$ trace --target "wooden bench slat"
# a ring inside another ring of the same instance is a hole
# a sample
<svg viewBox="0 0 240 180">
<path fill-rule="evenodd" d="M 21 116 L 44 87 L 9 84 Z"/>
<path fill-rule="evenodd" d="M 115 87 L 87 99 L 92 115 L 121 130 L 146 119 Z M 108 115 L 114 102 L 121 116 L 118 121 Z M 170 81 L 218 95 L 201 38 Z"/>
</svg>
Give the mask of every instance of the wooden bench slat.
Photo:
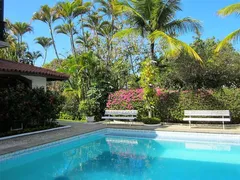
<svg viewBox="0 0 240 180">
<path fill-rule="evenodd" d="M 230 118 L 198 118 L 192 117 L 190 118 L 185 118 L 182 120 L 187 121 L 217 121 L 221 122 L 225 121 L 226 122 L 230 122 Z"/>
</svg>

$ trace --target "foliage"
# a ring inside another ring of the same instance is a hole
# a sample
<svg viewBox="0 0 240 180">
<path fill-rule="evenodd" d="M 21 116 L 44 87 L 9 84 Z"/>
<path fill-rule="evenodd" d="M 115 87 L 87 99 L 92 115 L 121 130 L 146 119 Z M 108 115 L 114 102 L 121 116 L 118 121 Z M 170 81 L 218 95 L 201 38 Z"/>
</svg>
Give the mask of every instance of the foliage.
<svg viewBox="0 0 240 180">
<path fill-rule="evenodd" d="M 67 73 L 71 75 L 69 82 L 65 84 L 65 88 L 63 94 L 66 98 L 66 103 L 63 108 L 63 112 L 73 116 L 74 119 L 81 119 L 84 115 L 93 113 L 97 118 L 95 119 L 99 119 L 105 108 L 108 94 L 112 90 L 107 80 L 108 75 L 109 77 L 108 71 L 99 59 L 91 52 L 87 52 L 89 53 L 84 53 L 75 57 L 70 57 L 66 60 L 62 62 L 62 65 L 59 71 Z M 84 110 L 85 106 L 94 106 L 87 110 L 87 109 Z"/>
<path fill-rule="evenodd" d="M 141 76 L 141 86 L 143 87 L 143 91 L 144 93 L 143 97 L 145 101 L 145 107 L 148 111 L 148 115 L 150 119 L 152 116 L 152 111 L 155 107 L 155 103 L 156 97 L 155 99 L 156 91 L 154 87 L 154 86 L 156 78 L 157 70 L 155 66 L 154 61 L 149 58 L 142 62 Z"/>
<path fill-rule="evenodd" d="M 228 45 L 231 41 L 234 42 L 238 42 L 240 39 L 240 29 L 238 29 L 231 33 L 220 42 L 216 49 L 216 52 L 219 52 L 224 46 Z M 219 10 L 218 13 L 219 15 L 224 16 L 228 16 L 232 14 L 235 14 L 240 15 L 240 3 L 235 3 L 237 4 L 233 4 Z"/>
<path fill-rule="evenodd" d="M 185 54 L 181 54 L 181 56 L 177 58 L 171 60 L 163 59 L 161 64 L 165 66 L 165 68 L 160 67 L 159 80 L 159 86 L 166 88 L 175 89 L 198 89 L 202 88 L 209 89 L 218 89 L 224 87 L 240 87 L 240 65 L 239 63 L 240 55 L 231 45 L 227 45 L 217 54 L 214 53 L 214 49 L 216 48 L 218 42 L 213 38 L 203 40 L 199 37 L 197 37 L 191 46 L 195 49 L 197 53 L 201 56 L 203 61 L 203 65 L 201 65 Z"/>
<path fill-rule="evenodd" d="M 186 110 L 230 110 L 232 115 L 232 123 L 240 123 L 240 89 L 231 89 L 225 88 L 221 90 L 209 91 L 204 90 L 192 91 L 161 91 L 157 88 L 157 101 L 154 113 L 155 117 L 159 118 L 163 121 L 177 122 L 181 122 L 183 118 L 183 111 Z M 147 109 L 145 109 L 145 103 L 142 98 L 143 98 L 143 92 L 142 88 L 137 90 L 131 90 L 127 91 L 121 90 L 109 95 L 107 106 L 108 109 L 126 110 L 127 109 L 135 109 L 139 111 L 138 120 L 141 120 L 142 118 L 147 116 Z M 131 105 L 129 106 L 125 104 Z"/>
<path fill-rule="evenodd" d="M 66 113 L 60 112 L 59 119 L 70 120 L 74 120 L 74 117 Z"/>
<path fill-rule="evenodd" d="M 28 128 L 34 126 L 44 126 L 53 123 L 55 123 L 59 113 L 61 109 L 61 106 L 64 101 L 63 97 L 57 93 L 53 92 L 47 90 L 46 93 L 43 88 L 35 89 L 30 89 L 20 85 L 18 87 L 14 88 L 5 89 L 1 89 L 0 94 L 1 113 L 0 114 L 0 127 L 1 127 L 0 131 L 3 132 L 10 130 L 10 127 L 13 126 L 17 123 L 23 123 L 24 128 Z"/>
<path fill-rule="evenodd" d="M 79 109 L 83 116 L 94 116 L 98 111 L 99 113 L 99 103 L 98 103 L 93 99 L 87 99 L 82 101 L 81 100 L 79 107 Z"/>
<path fill-rule="evenodd" d="M 152 60 L 155 60 L 156 56 L 155 49 L 155 41 L 160 40 L 159 45 L 162 53 L 165 52 L 165 56 L 169 56 L 174 57 L 178 55 L 182 51 L 186 52 L 197 60 L 201 61 L 201 59 L 195 51 L 189 46 L 176 38 L 177 35 L 182 34 L 189 32 L 195 32 L 200 30 L 201 28 L 199 21 L 191 18 L 175 19 L 177 11 L 181 11 L 180 0 L 169 1 L 157 0 L 140 0 L 138 1 L 125 1 L 125 8 L 128 13 L 127 14 L 131 28 L 127 29 L 123 31 L 118 32 L 117 37 L 121 37 L 127 34 L 134 33 L 139 34 L 143 36 L 149 37 L 150 43 L 150 52 Z"/>
</svg>

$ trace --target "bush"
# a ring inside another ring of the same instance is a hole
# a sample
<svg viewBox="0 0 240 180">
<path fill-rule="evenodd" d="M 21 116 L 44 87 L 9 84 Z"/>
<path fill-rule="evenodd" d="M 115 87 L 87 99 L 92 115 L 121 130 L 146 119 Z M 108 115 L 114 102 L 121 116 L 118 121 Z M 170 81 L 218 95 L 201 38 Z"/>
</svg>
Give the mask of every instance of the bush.
<svg viewBox="0 0 240 180">
<path fill-rule="evenodd" d="M 144 117 L 139 120 L 139 121 L 144 123 L 145 124 L 159 124 L 161 122 L 160 118 L 154 118 Z"/>
<path fill-rule="evenodd" d="M 79 109 L 82 115 L 87 116 L 96 116 L 94 115 L 98 114 L 99 110 L 100 110 L 99 103 L 97 102 L 93 99 L 88 99 L 81 101 L 79 107 Z"/>
<path fill-rule="evenodd" d="M 60 112 L 59 119 L 72 120 L 74 120 L 74 117 L 66 113 L 62 112 Z"/>
<path fill-rule="evenodd" d="M 0 90 L 0 102 L 1 106 L 0 113 L 0 132 L 5 132 L 9 130 L 17 124 L 19 125 L 23 123 L 24 128 L 35 127 L 40 126 L 44 126 L 55 123 L 61 109 L 61 106 L 64 101 L 63 97 L 56 92 L 46 91 L 42 88 L 32 89 L 24 87 L 19 85 L 19 86 L 15 88 L 3 89 Z"/>
<path fill-rule="evenodd" d="M 162 121 L 173 122 L 181 122 L 183 118 L 184 114 L 184 110 L 230 110 L 231 112 L 232 123 L 240 123 L 240 89 L 232 89 L 224 88 L 224 89 L 212 91 L 208 90 L 188 91 L 167 91 L 163 92 L 158 90 L 155 109 L 154 110 L 154 117 L 160 118 Z M 139 90 L 129 90 L 129 92 L 126 90 L 122 90 L 114 93 L 109 96 L 108 105 L 108 109 L 115 109 L 124 110 L 128 109 L 126 105 L 130 103 L 131 109 L 135 109 L 139 111 L 138 115 L 138 119 L 140 119 L 147 116 L 147 110 L 145 109 L 144 102 L 142 99 L 142 92 L 139 88 Z M 134 94 L 134 96 L 130 96 L 130 98 L 126 98 L 126 94 Z M 135 97 L 138 97 L 137 102 Z M 131 92 L 134 91 L 134 93 Z"/>
</svg>

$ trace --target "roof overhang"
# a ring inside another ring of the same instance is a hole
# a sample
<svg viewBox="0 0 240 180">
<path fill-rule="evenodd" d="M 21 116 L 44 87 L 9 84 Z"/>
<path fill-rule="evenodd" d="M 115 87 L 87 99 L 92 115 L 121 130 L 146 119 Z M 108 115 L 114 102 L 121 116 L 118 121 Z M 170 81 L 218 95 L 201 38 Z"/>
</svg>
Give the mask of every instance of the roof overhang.
<svg viewBox="0 0 240 180">
<path fill-rule="evenodd" d="M 9 75 L 20 75 L 33 76 L 44 77 L 48 80 L 46 81 L 57 81 L 57 80 L 61 81 L 69 79 L 69 75 L 51 70 L 49 69 L 38 67 L 36 67 L 32 65 L 15 62 L 6 60 L 0 59 L 0 74 Z"/>
<path fill-rule="evenodd" d="M 52 76 L 46 75 L 47 76 L 36 74 L 31 73 L 17 72 L 13 72 L 1 71 L 0 69 L 0 75 L 11 75 L 26 76 L 32 76 L 41 77 L 45 77 L 47 81 L 63 81 L 69 79 L 65 77 Z"/>
</svg>

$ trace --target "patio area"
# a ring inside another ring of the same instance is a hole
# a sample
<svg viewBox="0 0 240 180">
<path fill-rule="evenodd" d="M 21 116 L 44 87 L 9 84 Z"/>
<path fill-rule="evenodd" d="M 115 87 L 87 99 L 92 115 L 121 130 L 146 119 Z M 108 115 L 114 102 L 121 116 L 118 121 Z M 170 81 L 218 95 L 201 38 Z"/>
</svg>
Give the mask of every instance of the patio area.
<svg viewBox="0 0 240 180">
<path fill-rule="evenodd" d="M 223 130 L 221 125 L 209 125 L 205 124 L 197 125 L 193 125 L 190 130 L 187 124 L 164 124 L 161 126 L 156 127 L 152 126 L 145 126 L 135 125 L 131 126 L 127 125 L 118 125 L 108 124 L 110 125 L 102 124 L 84 124 L 79 122 L 61 121 L 60 122 L 61 125 L 70 125 L 71 127 L 69 128 L 47 132 L 36 134 L 8 139 L 4 140 L 0 140 L 0 155 L 1 155 L 21 150 L 48 143 L 67 138 L 94 131 L 106 128 L 130 129 L 144 130 L 167 131 L 192 132 L 213 133 L 240 134 L 240 124 L 234 125 L 226 125 L 225 129 Z"/>
</svg>

